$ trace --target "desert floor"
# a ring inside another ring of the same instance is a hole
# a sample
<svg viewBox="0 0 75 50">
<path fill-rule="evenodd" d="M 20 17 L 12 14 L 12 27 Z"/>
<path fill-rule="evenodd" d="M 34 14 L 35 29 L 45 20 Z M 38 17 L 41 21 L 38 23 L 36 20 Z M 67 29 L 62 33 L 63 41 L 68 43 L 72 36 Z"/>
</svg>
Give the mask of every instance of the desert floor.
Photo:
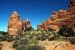
<svg viewBox="0 0 75 50">
<path fill-rule="evenodd" d="M 41 41 L 43 42 L 39 41 L 39 45 L 43 46 L 44 48 L 45 46 L 45 50 L 75 50 L 75 45 L 73 44 L 68 43 L 70 42 L 58 41 Z M 12 47 L 13 42 L 7 42 L 6 41 L 2 42 L 3 46 L 2 45 L 2 50 L 16 50 L 13 48 Z"/>
</svg>

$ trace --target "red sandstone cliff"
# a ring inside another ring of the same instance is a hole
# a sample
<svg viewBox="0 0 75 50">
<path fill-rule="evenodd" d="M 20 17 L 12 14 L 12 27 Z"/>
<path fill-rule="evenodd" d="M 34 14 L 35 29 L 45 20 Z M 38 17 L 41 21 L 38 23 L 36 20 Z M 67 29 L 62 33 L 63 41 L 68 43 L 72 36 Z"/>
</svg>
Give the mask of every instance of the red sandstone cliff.
<svg viewBox="0 0 75 50">
<path fill-rule="evenodd" d="M 40 25 L 39 24 L 38 29 L 41 29 L 42 30 L 46 28 L 47 31 L 49 28 L 50 28 L 54 29 L 58 31 L 60 29 L 58 28 L 64 25 L 69 25 L 75 28 L 75 0 L 70 0 L 70 5 L 68 10 L 60 10 L 57 12 L 54 11 L 52 14 L 52 17 Z"/>
</svg>

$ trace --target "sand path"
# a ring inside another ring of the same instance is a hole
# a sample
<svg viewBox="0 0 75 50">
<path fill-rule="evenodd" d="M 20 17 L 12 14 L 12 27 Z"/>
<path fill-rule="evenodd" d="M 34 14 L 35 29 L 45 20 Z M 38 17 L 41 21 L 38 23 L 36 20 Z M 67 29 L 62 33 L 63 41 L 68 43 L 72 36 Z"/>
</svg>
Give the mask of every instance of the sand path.
<svg viewBox="0 0 75 50">
<path fill-rule="evenodd" d="M 2 42 L 3 45 L 2 50 L 16 50 L 12 48 L 12 46 L 13 42 L 7 42 L 6 41 Z"/>
</svg>

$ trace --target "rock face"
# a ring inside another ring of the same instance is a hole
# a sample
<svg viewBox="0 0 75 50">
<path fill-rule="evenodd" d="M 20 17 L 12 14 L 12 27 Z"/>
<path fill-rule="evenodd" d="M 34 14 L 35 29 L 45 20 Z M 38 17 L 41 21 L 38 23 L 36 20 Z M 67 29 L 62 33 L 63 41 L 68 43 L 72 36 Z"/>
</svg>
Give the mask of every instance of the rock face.
<svg viewBox="0 0 75 50">
<path fill-rule="evenodd" d="M 42 30 L 46 28 L 47 31 L 50 27 L 51 28 L 54 29 L 58 31 L 60 29 L 58 28 L 64 25 L 69 25 L 74 27 L 75 29 L 75 9 L 74 11 L 75 7 L 75 0 L 70 0 L 70 5 L 68 10 L 60 10 L 57 12 L 54 11 L 52 14 L 52 17 L 46 21 L 44 21 L 46 22 L 38 26 L 39 29 L 43 28 L 42 29 Z M 40 26 L 41 26 L 41 27 L 40 28 Z"/>
<path fill-rule="evenodd" d="M 24 28 L 24 23 L 22 19 L 20 19 L 20 18 L 16 11 L 14 11 L 11 16 L 8 23 L 8 32 L 9 34 L 14 36 L 17 35 L 21 34 L 23 32 Z"/>
<path fill-rule="evenodd" d="M 32 29 L 31 23 L 30 23 L 29 19 L 26 19 L 25 24 L 25 30 L 27 30 L 30 29 L 28 30 Z"/>
</svg>

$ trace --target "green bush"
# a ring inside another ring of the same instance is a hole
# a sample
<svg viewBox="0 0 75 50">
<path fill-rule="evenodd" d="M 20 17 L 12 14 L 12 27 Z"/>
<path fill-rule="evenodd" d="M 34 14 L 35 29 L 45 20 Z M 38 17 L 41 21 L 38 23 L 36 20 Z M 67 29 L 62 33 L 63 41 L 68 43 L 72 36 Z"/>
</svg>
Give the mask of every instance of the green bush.
<svg viewBox="0 0 75 50">
<path fill-rule="evenodd" d="M 26 27 L 25 31 L 30 31 L 34 29 L 31 27 L 27 28 Z"/>
<path fill-rule="evenodd" d="M 44 50 L 46 49 L 42 47 L 37 45 L 22 45 L 24 44 L 20 45 L 17 49 L 16 47 L 16 50 Z"/>
<path fill-rule="evenodd" d="M 0 32 L 0 41 L 6 41 L 6 40 L 7 36 L 6 38 L 7 32 L 1 31 Z"/>
<path fill-rule="evenodd" d="M 61 28 L 60 26 L 60 30 L 59 28 L 58 34 L 66 37 L 71 37 L 75 35 L 73 28 L 70 26 L 62 26 Z"/>
<path fill-rule="evenodd" d="M 42 50 L 42 47 L 38 45 L 35 45 L 39 43 L 38 42 L 35 37 L 37 36 L 33 36 L 35 35 L 30 33 L 31 32 L 24 32 L 26 33 L 20 36 L 17 36 L 14 42 L 13 47 L 14 48 L 16 48 L 16 50 L 33 50 L 37 49 L 38 50 Z"/>
<path fill-rule="evenodd" d="M 4 35 L 8 34 L 8 32 L 0 31 L 0 35 Z"/>
<path fill-rule="evenodd" d="M 75 44 L 75 38 L 72 37 L 67 40 L 72 44 Z"/>
<path fill-rule="evenodd" d="M 14 37 L 9 35 L 7 35 L 6 41 L 10 42 L 13 41 L 14 41 Z"/>
<path fill-rule="evenodd" d="M 41 41 L 48 39 L 48 36 L 44 33 L 40 33 L 42 34 L 37 34 L 36 37 L 37 40 L 43 40 Z"/>
<path fill-rule="evenodd" d="M 36 37 L 37 40 L 39 40 L 43 41 L 47 39 L 49 40 L 51 40 L 49 39 L 53 37 L 53 33 L 50 31 L 40 31 L 40 33 L 38 32 L 35 37 Z"/>
<path fill-rule="evenodd" d="M 6 37 L 7 39 L 6 35 L 0 35 L 0 41 L 6 41 Z"/>
<path fill-rule="evenodd" d="M 14 40 L 13 36 L 11 36 L 8 34 L 4 35 L 0 35 L 0 41 L 6 41 L 10 42 Z"/>
<path fill-rule="evenodd" d="M 33 45 L 35 46 L 32 46 L 31 50 L 45 50 L 45 48 L 38 45 Z"/>
</svg>

